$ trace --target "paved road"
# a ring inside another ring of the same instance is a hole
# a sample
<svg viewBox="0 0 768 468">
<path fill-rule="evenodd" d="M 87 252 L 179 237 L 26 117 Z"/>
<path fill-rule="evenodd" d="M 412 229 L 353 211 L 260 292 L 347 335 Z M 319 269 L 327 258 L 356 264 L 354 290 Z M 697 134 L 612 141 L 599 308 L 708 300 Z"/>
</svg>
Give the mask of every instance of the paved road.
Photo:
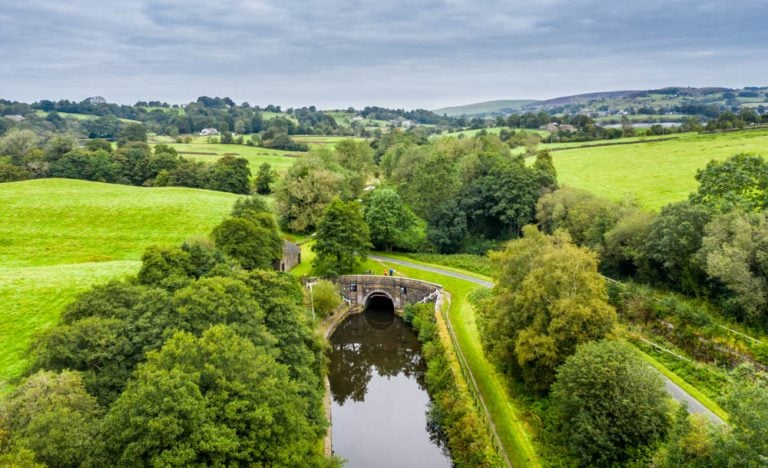
<svg viewBox="0 0 768 468">
<path fill-rule="evenodd" d="M 707 408 L 696 399 L 664 375 L 660 374 L 664 382 L 666 389 L 673 399 L 679 402 L 685 402 L 688 407 L 688 411 L 693 414 L 701 414 L 716 424 L 725 424 L 722 419 Z M 484 280 L 465 274 L 453 271 L 415 263 L 398 259 L 375 255 L 369 255 L 369 258 L 375 260 L 422 270 L 439 274 L 472 282 L 479 285 L 487 287 L 493 287 L 493 283 L 489 281 Z"/>
</svg>

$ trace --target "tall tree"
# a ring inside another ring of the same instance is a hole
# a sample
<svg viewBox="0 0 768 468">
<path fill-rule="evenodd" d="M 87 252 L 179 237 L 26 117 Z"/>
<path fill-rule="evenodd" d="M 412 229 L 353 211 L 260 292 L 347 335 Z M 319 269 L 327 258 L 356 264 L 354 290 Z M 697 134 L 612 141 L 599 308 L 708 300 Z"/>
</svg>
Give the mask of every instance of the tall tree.
<svg viewBox="0 0 768 468">
<path fill-rule="evenodd" d="M 318 224 L 315 243 L 312 248 L 316 255 L 313 265 L 319 270 L 330 271 L 340 274 L 351 272 L 357 264 L 367 258 L 367 252 L 370 247 L 368 226 L 365 222 L 360 204 L 354 201 L 350 202 L 344 202 L 338 199 L 334 199 L 325 211 Z"/>
<path fill-rule="evenodd" d="M 414 248 L 418 238 L 416 230 L 418 220 L 411 210 L 404 204 L 397 192 L 391 189 L 376 189 L 369 197 L 365 210 L 365 221 L 369 227 L 371 240 L 375 249 L 390 250 L 395 247 L 407 249 Z"/>
<path fill-rule="evenodd" d="M 254 181 L 255 189 L 257 193 L 264 195 L 270 194 L 272 190 L 270 185 L 277 179 L 277 175 L 269 163 L 262 163 L 259 168 Z"/>
<path fill-rule="evenodd" d="M 496 282 L 491 299 L 484 304 L 482 322 L 486 343 L 497 362 L 512 375 L 521 375 L 529 387 L 544 392 L 554 380 L 555 370 L 567 357 L 574 353 L 578 344 L 603 338 L 613 327 L 616 321 L 616 313 L 608 303 L 605 282 L 597 270 L 597 258 L 593 252 L 573 245 L 566 233 L 560 232 L 551 237 L 541 233 L 533 225 L 523 229 L 523 238 L 508 243 L 504 251 L 492 255 Z"/>
</svg>

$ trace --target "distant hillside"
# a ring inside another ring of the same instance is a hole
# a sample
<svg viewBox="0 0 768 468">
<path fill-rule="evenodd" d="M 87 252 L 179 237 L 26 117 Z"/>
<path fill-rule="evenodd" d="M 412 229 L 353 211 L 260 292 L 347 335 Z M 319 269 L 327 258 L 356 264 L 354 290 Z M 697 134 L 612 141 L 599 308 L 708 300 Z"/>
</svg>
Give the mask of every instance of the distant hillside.
<svg viewBox="0 0 768 468">
<path fill-rule="evenodd" d="M 527 106 L 529 108 L 545 108 L 565 105 L 586 102 L 603 99 L 617 99 L 629 97 L 642 93 L 644 91 L 632 90 L 621 90 L 617 91 L 599 92 L 581 94 L 561 97 L 535 102 Z"/>
<path fill-rule="evenodd" d="M 511 112 L 520 110 L 526 106 L 536 103 L 538 101 L 521 99 L 522 100 L 498 100 L 471 104 L 459 106 L 447 107 L 432 111 L 439 115 L 446 115 L 450 117 L 485 115 L 503 111 Z"/>
<path fill-rule="evenodd" d="M 686 115 L 713 118 L 726 111 L 738 112 L 744 109 L 750 109 L 762 114 L 768 110 L 768 87 L 751 86 L 739 89 L 719 87 L 672 87 L 644 90 L 624 90 L 586 93 L 541 100 L 499 100 L 438 109 L 433 112 L 441 115 L 475 117 L 486 117 L 506 116 L 514 113 L 541 112 L 556 114 L 583 114 L 602 119 L 618 119 L 626 115 L 635 115 L 646 116 L 649 121 L 676 121 Z"/>
</svg>

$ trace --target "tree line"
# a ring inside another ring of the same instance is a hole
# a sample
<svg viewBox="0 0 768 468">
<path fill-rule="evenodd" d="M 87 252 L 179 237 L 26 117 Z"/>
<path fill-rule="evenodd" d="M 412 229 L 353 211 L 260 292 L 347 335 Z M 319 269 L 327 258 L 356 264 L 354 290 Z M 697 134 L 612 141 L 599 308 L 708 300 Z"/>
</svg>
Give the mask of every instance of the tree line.
<svg viewBox="0 0 768 468">
<path fill-rule="evenodd" d="M 14 130 L 0 138 L 0 183 L 36 178 L 55 177 L 142 186 L 178 186 L 247 194 L 251 191 L 250 178 L 251 174 L 248 162 L 245 158 L 225 156 L 210 164 L 180 157 L 174 148 L 167 145 L 156 145 L 153 150 L 147 143 L 146 129 L 141 124 L 129 124 L 121 132 L 115 149 L 110 142 L 94 138 L 81 147 L 71 135 L 53 135 L 46 140 L 30 130 Z"/>
</svg>

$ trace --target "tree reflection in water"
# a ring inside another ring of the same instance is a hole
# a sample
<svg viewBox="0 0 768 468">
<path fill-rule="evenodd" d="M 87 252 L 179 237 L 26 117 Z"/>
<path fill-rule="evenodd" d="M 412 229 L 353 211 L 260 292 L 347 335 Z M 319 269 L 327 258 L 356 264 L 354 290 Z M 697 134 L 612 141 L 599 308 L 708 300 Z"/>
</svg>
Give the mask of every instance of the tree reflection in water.
<svg viewBox="0 0 768 468">
<path fill-rule="evenodd" d="M 426 368 L 421 355 L 420 344 L 413 329 L 394 314 L 391 302 L 386 299 L 375 298 L 363 314 L 354 315 L 343 321 L 331 337 L 331 344 L 329 376 L 331 392 L 336 403 L 342 406 L 347 399 L 355 401 L 364 401 L 368 385 L 374 372 L 383 377 L 394 377 L 401 373 L 409 377 L 415 377 L 420 389 L 424 389 L 423 374 Z"/>
</svg>

